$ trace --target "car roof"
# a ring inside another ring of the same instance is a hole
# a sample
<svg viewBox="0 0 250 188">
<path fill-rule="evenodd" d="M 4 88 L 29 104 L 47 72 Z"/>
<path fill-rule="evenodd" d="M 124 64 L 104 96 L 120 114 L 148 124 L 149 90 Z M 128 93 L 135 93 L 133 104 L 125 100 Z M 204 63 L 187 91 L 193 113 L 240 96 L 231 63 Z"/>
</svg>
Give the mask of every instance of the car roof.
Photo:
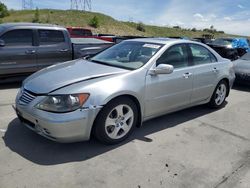
<svg viewBox="0 0 250 188">
<path fill-rule="evenodd" d="M 27 27 L 25 26 L 30 27 L 43 27 L 50 28 L 48 27 L 52 28 L 65 29 L 64 27 L 56 25 L 50 24 L 46 24 L 34 23 L 30 23 L 21 22 L 17 23 L 6 23 L 0 24 L 0 28 L 1 27 L 5 29 L 8 29 L 14 27 Z"/>
<path fill-rule="evenodd" d="M 183 39 L 166 38 L 165 38 L 138 38 L 134 39 L 130 39 L 126 41 L 130 41 L 145 42 L 152 43 L 156 43 L 165 45 L 170 43 L 183 42 L 192 43 L 192 41 Z"/>
</svg>

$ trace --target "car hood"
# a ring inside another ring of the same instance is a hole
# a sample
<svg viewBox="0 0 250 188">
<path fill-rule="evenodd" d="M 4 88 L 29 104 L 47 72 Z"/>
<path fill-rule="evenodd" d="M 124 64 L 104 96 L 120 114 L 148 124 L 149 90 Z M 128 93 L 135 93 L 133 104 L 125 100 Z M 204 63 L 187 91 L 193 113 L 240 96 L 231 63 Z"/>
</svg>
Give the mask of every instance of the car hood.
<svg viewBox="0 0 250 188">
<path fill-rule="evenodd" d="M 34 93 L 39 94 L 46 94 L 56 90 L 72 84 L 81 82 L 102 77 L 105 77 L 113 75 L 120 74 L 128 72 L 128 70 L 123 69 L 104 65 L 91 62 L 81 59 L 76 60 L 55 65 L 49 67 L 35 73 L 29 77 L 24 81 L 24 88 Z"/>
<path fill-rule="evenodd" d="M 250 61 L 245 60 L 241 59 L 239 59 L 233 62 L 234 66 L 235 73 L 250 73 Z"/>
</svg>

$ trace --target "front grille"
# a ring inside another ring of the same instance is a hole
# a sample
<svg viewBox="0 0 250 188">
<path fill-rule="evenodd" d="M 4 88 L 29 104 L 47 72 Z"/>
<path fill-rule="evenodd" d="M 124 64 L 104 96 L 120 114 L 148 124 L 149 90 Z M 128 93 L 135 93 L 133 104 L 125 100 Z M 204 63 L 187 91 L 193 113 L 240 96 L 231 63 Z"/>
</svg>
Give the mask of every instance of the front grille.
<svg viewBox="0 0 250 188">
<path fill-rule="evenodd" d="M 25 105 L 27 105 L 35 99 L 37 97 L 35 95 L 27 90 L 23 90 L 23 92 L 20 98 L 19 99 L 20 104 Z"/>
</svg>

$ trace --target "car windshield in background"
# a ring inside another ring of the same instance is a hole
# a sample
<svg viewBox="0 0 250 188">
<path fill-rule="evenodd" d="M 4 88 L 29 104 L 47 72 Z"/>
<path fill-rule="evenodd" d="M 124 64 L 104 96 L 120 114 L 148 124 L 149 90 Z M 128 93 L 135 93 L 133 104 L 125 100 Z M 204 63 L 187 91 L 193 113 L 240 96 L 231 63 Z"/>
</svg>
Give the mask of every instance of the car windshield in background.
<svg viewBox="0 0 250 188">
<path fill-rule="evenodd" d="M 225 46 L 232 45 L 233 40 L 231 39 L 225 39 L 217 38 L 219 39 L 215 39 L 212 44 L 216 45 Z"/>
<path fill-rule="evenodd" d="M 245 60 L 246 60 L 250 61 L 250 52 L 248 53 L 247 53 L 240 58 L 240 59 Z"/>
<path fill-rule="evenodd" d="M 2 27 L 0 27 L 0 32 L 1 34 L 4 30 L 4 28 Z"/>
<path fill-rule="evenodd" d="M 73 29 L 72 32 L 73 35 L 84 36 L 92 36 L 92 35 L 91 31 L 82 29 Z"/>
<path fill-rule="evenodd" d="M 106 50 L 90 59 L 92 61 L 98 63 L 105 64 L 111 66 L 118 67 L 131 70 L 134 70 L 139 68 L 146 64 L 160 49 L 163 45 L 161 44 L 149 43 L 143 42 L 129 41 L 125 41 L 112 47 Z"/>
</svg>

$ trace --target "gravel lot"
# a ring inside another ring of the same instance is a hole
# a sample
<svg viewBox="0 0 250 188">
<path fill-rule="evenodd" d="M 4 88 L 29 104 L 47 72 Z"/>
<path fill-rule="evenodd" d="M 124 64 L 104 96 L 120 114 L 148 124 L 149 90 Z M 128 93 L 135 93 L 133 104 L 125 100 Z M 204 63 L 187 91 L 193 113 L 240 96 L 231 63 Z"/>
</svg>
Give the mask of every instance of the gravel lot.
<svg viewBox="0 0 250 188">
<path fill-rule="evenodd" d="M 34 133 L 20 124 L 11 106 L 14 102 L 15 95 L 20 84 L 0 85 L 0 188 L 11 188 L 15 187 L 22 188 L 46 187 L 61 188 L 71 187 L 98 188 L 102 187 L 127 188 L 187 187 L 194 188 L 199 187 L 223 187 L 228 188 L 233 187 L 250 187 L 250 89 L 243 86 L 238 86 L 232 90 L 224 108 L 216 111 L 209 109 L 205 106 L 196 107 L 168 115 L 146 122 L 142 128 L 136 130 L 127 142 L 113 146 L 104 146 L 93 140 L 86 142 L 70 144 L 61 144 L 50 141 Z"/>
</svg>

